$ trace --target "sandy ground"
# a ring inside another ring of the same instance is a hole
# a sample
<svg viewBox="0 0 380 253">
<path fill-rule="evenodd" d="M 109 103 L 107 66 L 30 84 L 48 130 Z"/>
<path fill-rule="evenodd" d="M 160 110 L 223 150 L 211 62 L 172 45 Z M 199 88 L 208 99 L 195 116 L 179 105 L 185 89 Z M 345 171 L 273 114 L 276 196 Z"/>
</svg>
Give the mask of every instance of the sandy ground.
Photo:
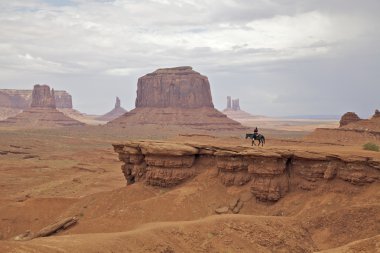
<svg viewBox="0 0 380 253">
<path fill-rule="evenodd" d="M 193 252 L 380 252 L 380 185 L 376 183 L 365 186 L 354 186 L 342 181 L 320 185 L 313 191 L 294 189 L 280 201 L 274 203 L 251 201 L 245 204 L 239 215 L 215 215 L 215 208 L 228 204 L 230 200 L 249 191 L 247 187 L 226 187 L 215 177 L 215 172 L 207 169 L 194 179 L 180 186 L 168 189 L 150 187 L 138 183 L 127 187 L 120 169 L 121 163 L 112 148 L 111 143 L 134 139 L 174 139 L 178 141 L 204 141 L 218 145 L 239 145 L 250 146 L 250 141 L 244 139 L 244 133 L 200 133 L 196 135 L 183 129 L 163 129 L 156 126 L 108 130 L 103 127 L 86 127 L 74 129 L 30 130 L 0 129 L 0 252 Z M 339 145 L 304 142 L 299 139 L 303 134 L 273 130 L 263 130 L 267 136 L 267 144 L 264 149 L 284 148 L 332 153 L 337 152 L 349 155 L 364 155 L 380 159 L 379 153 L 363 151 L 360 145 Z M 28 230 L 36 231 L 63 218 L 73 216 L 80 218 L 78 224 L 56 235 L 24 242 L 16 242 L 11 238 Z"/>
<path fill-rule="evenodd" d="M 335 128 L 339 127 L 339 122 L 336 120 L 309 119 L 274 118 L 266 117 L 256 117 L 254 118 L 238 118 L 234 120 L 236 120 L 245 126 L 252 127 L 256 127 L 267 129 L 279 130 L 288 131 L 294 131 L 309 132 L 313 131 L 317 128 Z"/>
</svg>

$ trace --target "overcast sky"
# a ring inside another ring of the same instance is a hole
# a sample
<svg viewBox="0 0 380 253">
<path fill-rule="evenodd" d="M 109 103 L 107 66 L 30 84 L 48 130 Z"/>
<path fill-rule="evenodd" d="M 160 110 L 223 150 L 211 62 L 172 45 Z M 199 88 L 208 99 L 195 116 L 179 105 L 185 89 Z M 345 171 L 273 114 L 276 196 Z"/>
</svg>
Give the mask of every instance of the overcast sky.
<svg viewBox="0 0 380 253">
<path fill-rule="evenodd" d="M 34 84 L 47 84 L 56 89 L 64 89 L 73 95 L 75 109 L 88 113 L 102 114 L 112 109 L 116 95 L 121 98 L 123 107 L 129 110 L 133 109 L 136 94 L 137 78 L 158 68 L 180 66 L 191 66 L 197 71 L 209 77 L 215 106 L 221 110 L 225 107 L 227 94 L 240 99 L 241 108 L 253 114 L 278 116 L 283 115 L 341 114 L 347 111 L 354 111 L 365 117 L 372 114 L 376 108 L 380 109 L 380 1 L 374 0 L 124 0 L 0 0 L 0 88 L 31 89 Z"/>
</svg>

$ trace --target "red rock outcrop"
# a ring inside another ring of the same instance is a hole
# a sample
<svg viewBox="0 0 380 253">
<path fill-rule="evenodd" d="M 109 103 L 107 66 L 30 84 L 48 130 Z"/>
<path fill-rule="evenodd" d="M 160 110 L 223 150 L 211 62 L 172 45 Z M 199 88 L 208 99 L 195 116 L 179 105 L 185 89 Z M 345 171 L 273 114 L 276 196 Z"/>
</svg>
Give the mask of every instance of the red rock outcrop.
<svg viewBox="0 0 380 253">
<path fill-rule="evenodd" d="M 356 122 L 361 120 L 360 118 L 356 113 L 352 112 L 348 112 L 344 114 L 341 118 L 340 123 L 340 127 L 346 126 L 347 125 L 353 122 Z"/>
<path fill-rule="evenodd" d="M 145 124 L 187 126 L 191 128 L 206 130 L 233 129 L 245 129 L 241 124 L 226 117 L 227 116 L 216 110 L 213 105 L 208 78 L 192 70 L 192 67 L 178 67 L 176 68 L 160 69 L 154 72 L 139 78 L 138 83 L 136 103 L 136 108 L 115 120 L 109 122 L 108 126 L 140 125 Z"/>
<path fill-rule="evenodd" d="M 316 129 L 313 133 L 305 137 L 306 141 L 320 142 L 333 143 L 339 143 L 364 144 L 370 142 L 380 143 L 380 115 L 377 109 L 375 113 L 371 119 L 360 119 L 355 113 L 349 112 L 342 116 L 340 123 L 340 127 L 336 129 L 328 128 L 320 128 Z"/>
<path fill-rule="evenodd" d="M 33 90 L 32 97 L 31 107 L 25 110 L 21 113 L 13 117 L 11 117 L 3 121 L 0 121 L 0 126 L 13 127 L 51 127 L 74 126 L 80 126 L 85 125 L 80 122 L 66 116 L 61 112 L 56 109 L 55 101 L 55 97 L 54 90 L 50 90 L 50 87 L 46 85 L 35 85 Z"/>
<path fill-rule="evenodd" d="M 121 116 L 127 112 L 128 111 L 121 107 L 121 102 L 119 98 L 117 96 L 116 99 L 115 108 L 109 112 L 105 114 L 104 115 L 97 118 L 97 120 L 104 121 L 111 121 L 115 119 L 116 119 Z"/>
<path fill-rule="evenodd" d="M 295 151 L 287 150 L 265 151 L 241 147 L 218 147 L 210 145 L 192 143 L 182 144 L 169 142 L 149 141 L 130 141 L 123 144 L 114 144 L 114 149 L 119 155 L 119 159 L 123 162 L 122 169 L 128 184 L 141 181 L 149 185 L 164 187 L 170 187 L 178 185 L 208 169 L 218 170 L 218 175 L 222 183 L 227 186 L 241 186 L 249 184 L 253 195 L 259 200 L 266 201 L 277 201 L 292 189 L 311 190 L 319 183 L 334 180 L 342 180 L 354 185 L 365 185 L 380 181 L 380 160 L 374 160 L 367 157 L 350 157 L 340 154 L 327 154 L 315 152 Z"/>
</svg>

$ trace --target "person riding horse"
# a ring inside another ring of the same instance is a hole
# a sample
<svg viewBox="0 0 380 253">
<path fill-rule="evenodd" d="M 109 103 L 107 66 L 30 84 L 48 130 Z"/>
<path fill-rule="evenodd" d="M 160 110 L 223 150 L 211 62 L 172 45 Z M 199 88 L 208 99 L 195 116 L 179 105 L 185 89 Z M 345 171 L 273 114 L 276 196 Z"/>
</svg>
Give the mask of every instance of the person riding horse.
<svg viewBox="0 0 380 253">
<path fill-rule="evenodd" d="M 252 146 L 255 145 L 255 140 L 258 140 L 259 142 L 259 144 L 258 144 L 260 147 L 260 143 L 263 147 L 265 143 L 265 137 L 261 134 L 258 133 L 258 129 L 259 128 L 255 127 L 254 132 L 253 134 L 246 134 L 246 139 L 248 138 L 252 139 Z"/>
</svg>

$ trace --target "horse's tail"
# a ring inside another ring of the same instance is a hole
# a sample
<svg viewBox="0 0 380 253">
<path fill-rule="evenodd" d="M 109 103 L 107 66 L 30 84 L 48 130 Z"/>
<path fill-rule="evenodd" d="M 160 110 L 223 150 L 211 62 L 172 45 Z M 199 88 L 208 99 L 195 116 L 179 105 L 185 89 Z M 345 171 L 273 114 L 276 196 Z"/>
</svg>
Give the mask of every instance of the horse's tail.
<svg viewBox="0 0 380 253">
<path fill-rule="evenodd" d="M 265 138 L 266 137 L 262 136 L 263 143 L 265 144 Z"/>
</svg>

